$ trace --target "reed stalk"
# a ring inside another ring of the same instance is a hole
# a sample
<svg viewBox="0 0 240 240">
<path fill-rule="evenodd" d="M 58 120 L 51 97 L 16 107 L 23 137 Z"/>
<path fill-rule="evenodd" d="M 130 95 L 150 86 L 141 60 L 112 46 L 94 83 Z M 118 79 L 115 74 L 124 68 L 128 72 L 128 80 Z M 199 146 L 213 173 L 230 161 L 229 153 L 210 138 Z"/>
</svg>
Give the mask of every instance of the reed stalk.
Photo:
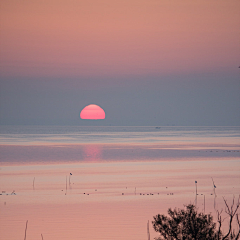
<svg viewBox="0 0 240 240">
<path fill-rule="evenodd" d="M 149 219 L 147 225 L 147 230 L 148 240 L 150 240 L 150 236 L 149 225 Z"/>
<path fill-rule="evenodd" d="M 26 240 L 27 227 L 28 221 L 27 219 L 26 224 L 25 231 L 25 235 L 24 240 Z"/>
<path fill-rule="evenodd" d="M 34 176 L 33 183 L 33 189 L 35 189 L 35 178 Z"/>
</svg>

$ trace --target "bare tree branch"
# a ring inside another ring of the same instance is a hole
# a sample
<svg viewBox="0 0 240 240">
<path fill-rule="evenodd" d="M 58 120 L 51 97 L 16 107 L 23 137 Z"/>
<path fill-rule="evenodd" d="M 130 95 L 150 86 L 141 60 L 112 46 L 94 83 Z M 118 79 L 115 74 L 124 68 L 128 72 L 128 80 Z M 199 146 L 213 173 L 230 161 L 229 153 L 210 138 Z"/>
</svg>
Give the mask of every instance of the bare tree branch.
<svg viewBox="0 0 240 240">
<path fill-rule="evenodd" d="M 231 206 L 230 208 L 228 204 L 227 205 L 227 200 L 224 198 L 223 198 L 225 205 L 226 208 L 225 211 L 229 216 L 230 217 L 229 222 L 229 228 L 228 233 L 221 239 L 223 240 L 228 239 L 228 235 L 233 236 L 232 227 L 232 222 L 235 215 L 240 205 L 240 202 L 238 197 L 238 201 L 235 208 L 235 199 L 233 196 L 233 201 Z"/>
<path fill-rule="evenodd" d="M 240 227 L 239 214 L 236 214 L 236 217 L 238 225 L 238 233 L 235 239 L 235 240 L 239 239 L 240 235 Z"/>
<path fill-rule="evenodd" d="M 221 209 L 220 213 L 217 209 L 217 215 L 219 226 L 217 233 L 217 240 L 220 240 L 221 234 L 221 230 L 222 222 L 225 220 L 222 220 L 222 215 L 221 217 L 222 211 Z"/>
</svg>

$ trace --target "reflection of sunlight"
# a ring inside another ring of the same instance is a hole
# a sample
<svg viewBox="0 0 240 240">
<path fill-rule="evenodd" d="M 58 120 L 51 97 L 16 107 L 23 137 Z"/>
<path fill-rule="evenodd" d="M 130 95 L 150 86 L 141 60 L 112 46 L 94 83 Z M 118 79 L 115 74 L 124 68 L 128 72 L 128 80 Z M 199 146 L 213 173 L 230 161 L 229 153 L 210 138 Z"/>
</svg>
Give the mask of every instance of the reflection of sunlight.
<svg viewBox="0 0 240 240">
<path fill-rule="evenodd" d="M 98 145 L 92 145 L 88 144 L 90 145 L 84 145 L 83 152 L 84 152 L 83 156 L 85 160 L 96 161 L 100 160 L 102 155 L 102 150 L 100 146 Z"/>
</svg>

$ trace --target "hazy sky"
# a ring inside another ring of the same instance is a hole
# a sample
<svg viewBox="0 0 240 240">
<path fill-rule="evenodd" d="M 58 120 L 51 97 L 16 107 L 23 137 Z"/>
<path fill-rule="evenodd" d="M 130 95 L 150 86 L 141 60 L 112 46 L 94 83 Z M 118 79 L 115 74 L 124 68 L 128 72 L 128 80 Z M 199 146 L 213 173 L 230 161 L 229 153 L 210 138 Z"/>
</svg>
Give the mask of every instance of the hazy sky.
<svg viewBox="0 0 240 240">
<path fill-rule="evenodd" d="M 86 125 L 90 124 L 107 125 L 240 125 L 240 34 L 240 0 L 234 0 L 79 0 L 1 0 L 0 7 L 1 24 L 0 41 L 0 70 L 1 74 L 0 111 L 0 124 L 25 124 Z M 106 111 L 106 119 L 97 121 L 81 120 L 79 116 L 81 110 L 87 105 L 92 103 L 100 106 Z"/>
</svg>

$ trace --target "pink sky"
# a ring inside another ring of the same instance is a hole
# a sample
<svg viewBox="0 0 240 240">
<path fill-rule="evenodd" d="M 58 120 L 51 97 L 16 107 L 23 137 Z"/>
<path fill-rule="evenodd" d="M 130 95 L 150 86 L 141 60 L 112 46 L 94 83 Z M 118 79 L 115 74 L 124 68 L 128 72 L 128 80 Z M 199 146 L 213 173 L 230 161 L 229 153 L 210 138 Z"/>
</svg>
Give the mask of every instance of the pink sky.
<svg viewBox="0 0 240 240">
<path fill-rule="evenodd" d="M 240 0 L 234 0 L 97 0 L 50 0 L 46 1 L 34 0 L 1 0 L 0 67 L 0 124 L 81 124 L 79 114 L 84 107 L 92 103 L 99 105 L 107 112 L 106 118 L 103 122 L 107 125 L 229 125 L 239 125 L 240 121 L 239 104 L 240 80 L 240 47 L 239 43 L 240 25 Z"/>
<path fill-rule="evenodd" d="M 47 77 L 70 76 L 74 77 L 83 76 L 131 75 L 150 74 L 158 75 L 172 73 L 180 74 L 185 73 L 209 71 L 218 71 L 232 66 L 236 67 L 239 63 L 239 27 L 240 19 L 239 14 L 240 4 L 238 0 L 225 1 L 187 0 L 180 1 L 176 0 L 146 1 L 141 0 L 119 1 L 113 0 L 65 1 L 53 0 L 45 2 L 39 1 L 16 1 L 2 0 L 1 5 L 1 71 L 3 76 L 43 76 Z"/>
</svg>

